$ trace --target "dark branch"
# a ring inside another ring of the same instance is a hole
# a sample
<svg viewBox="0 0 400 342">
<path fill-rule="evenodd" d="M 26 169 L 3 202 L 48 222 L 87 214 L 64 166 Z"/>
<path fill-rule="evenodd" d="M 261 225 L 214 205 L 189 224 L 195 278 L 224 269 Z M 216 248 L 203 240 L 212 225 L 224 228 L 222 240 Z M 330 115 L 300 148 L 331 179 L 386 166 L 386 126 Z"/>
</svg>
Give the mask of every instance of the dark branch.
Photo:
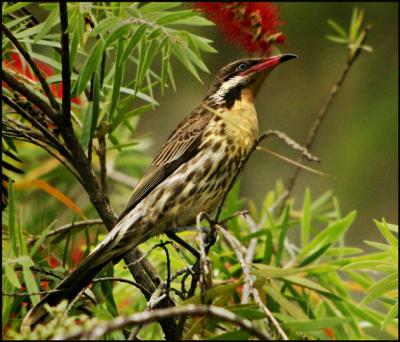
<svg viewBox="0 0 400 342">
<path fill-rule="evenodd" d="M 17 91 L 27 98 L 27 100 L 35 105 L 42 110 L 43 113 L 47 116 L 56 124 L 59 122 L 59 118 L 58 114 L 55 109 L 52 108 L 49 104 L 23 84 L 23 83 L 18 80 L 9 72 L 3 67 L 2 74 L 3 80 L 13 89 Z"/>
<path fill-rule="evenodd" d="M 61 35 L 61 49 L 62 71 L 63 97 L 62 102 L 62 110 L 63 116 L 66 122 L 70 122 L 71 116 L 70 108 L 71 106 L 71 96 L 70 92 L 71 88 L 70 73 L 69 48 L 68 23 L 67 1 L 60 1 L 59 5 L 60 7 L 60 13 Z"/>
<path fill-rule="evenodd" d="M 198 315 L 214 317 L 233 324 L 236 325 L 262 340 L 269 340 L 269 336 L 257 328 L 249 320 L 244 319 L 229 311 L 220 307 L 188 304 L 178 307 L 150 311 L 146 311 L 128 316 L 124 318 L 120 317 L 112 321 L 102 324 L 98 324 L 96 327 L 89 330 L 83 330 L 68 336 L 56 336 L 55 339 L 71 340 L 80 338 L 91 340 L 99 338 L 105 334 L 115 330 L 124 328 L 130 325 L 145 324 L 158 320 L 168 318 L 179 317 L 185 315 L 194 316 Z"/>
</svg>

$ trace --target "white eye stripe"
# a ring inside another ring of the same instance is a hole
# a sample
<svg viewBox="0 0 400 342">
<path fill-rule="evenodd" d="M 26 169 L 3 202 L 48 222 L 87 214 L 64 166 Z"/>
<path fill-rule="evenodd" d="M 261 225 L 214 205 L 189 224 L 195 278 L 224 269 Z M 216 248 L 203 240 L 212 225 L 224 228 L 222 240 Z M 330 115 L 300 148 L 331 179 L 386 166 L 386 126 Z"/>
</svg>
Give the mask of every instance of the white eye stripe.
<svg viewBox="0 0 400 342">
<path fill-rule="evenodd" d="M 223 102 L 225 94 L 231 89 L 235 87 L 241 83 L 245 78 L 245 77 L 237 75 L 233 77 L 222 83 L 222 84 L 216 93 L 211 96 L 211 100 L 215 101 L 217 104 Z"/>
</svg>

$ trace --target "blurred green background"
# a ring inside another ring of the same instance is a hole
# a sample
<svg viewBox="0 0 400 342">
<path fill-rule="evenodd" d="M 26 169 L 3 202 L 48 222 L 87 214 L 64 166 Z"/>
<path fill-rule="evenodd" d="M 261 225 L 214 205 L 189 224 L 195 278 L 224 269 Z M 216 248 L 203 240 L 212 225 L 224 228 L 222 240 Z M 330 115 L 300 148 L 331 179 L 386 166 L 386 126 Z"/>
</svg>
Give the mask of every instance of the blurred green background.
<svg viewBox="0 0 400 342">
<path fill-rule="evenodd" d="M 372 222 L 373 218 L 383 218 L 394 223 L 398 221 L 398 16 L 398 3 L 287 3 L 279 2 L 281 17 L 285 23 L 282 29 L 287 38 L 283 51 L 298 54 L 300 58 L 276 69 L 267 80 L 258 97 L 257 103 L 260 131 L 271 129 L 281 130 L 299 142 L 303 142 L 331 86 L 337 79 L 345 64 L 347 52 L 345 46 L 327 40 L 325 36 L 333 31 L 327 24 L 327 19 L 333 19 L 347 29 L 354 5 L 365 9 L 365 22 L 374 25 L 366 43 L 374 48 L 374 53 L 364 52 L 355 63 L 321 127 L 312 150 L 322 161 L 320 166 L 312 165 L 335 177 L 324 177 L 302 171 L 293 193 L 301 203 L 306 186 L 311 188 L 312 199 L 332 188 L 339 200 L 344 214 L 355 208 L 358 212 L 356 222 L 348 235 L 354 244 L 363 245 L 362 239 L 381 239 Z M 149 134 L 155 140 L 149 151 L 153 157 L 180 120 L 189 113 L 203 98 L 213 77 L 222 66 L 236 59 L 246 57 L 246 53 L 226 43 L 216 27 L 201 27 L 195 32 L 214 40 L 214 46 L 220 53 L 204 56 L 211 73 L 202 75 L 204 86 L 186 73 L 178 63 L 174 64 L 178 91 L 169 90 L 163 98 L 160 94 L 155 94 L 160 106 L 142 116 L 138 128 L 138 135 Z M 242 174 L 241 194 L 252 199 L 259 205 L 267 192 L 274 187 L 277 179 L 287 180 L 294 167 L 268 154 L 255 153 Z M 287 147 L 272 138 L 265 146 L 294 159 L 297 155 Z"/>
<path fill-rule="evenodd" d="M 305 188 L 310 187 L 313 200 L 331 188 L 338 199 L 343 215 L 355 209 L 359 212 L 352 228 L 347 235 L 353 244 L 366 247 L 362 241 L 366 239 L 382 239 L 371 219 L 385 219 L 393 224 L 398 222 L 398 54 L 398 3 L 285 3 L 278 3 L 284 24 L 281 28 L 287 39 L 282 51 L 299 54 L 299 59 L 288 62 L 276 69 L 266 81 L 258 96 L 257 102 L 260 130 L 275 129 L 281 130 L 297 141 L 303 143 L 314 120 L 330 89 L 341 73 L 346 61 L 347 51 L 345 46 L 327 40 L 326 36 L 333 33 L 326 20 L 332 19 L 348 29 L 354 6 L 365 9 L 365 22 L 374 25 L 366 43 L 374 48 L 373 53 L 363 52 L 350 71 L 349 75 L 334 101 L 318 134 L 312 152 L 322 160 L 321 165 L 309 165 L 334 176 L 324 177 L 303 170 L 293 191 L 298 209 L 303 199 Z M 116 150 L 109 154 L 107 161 L 118 160 L 114 168 L 137 179 L 150 162 L 148 155 L 154 156 L 177 124 L 197 106 L 205 95 L 214 76 L 222 66 L 234 60 L 248 56 L 245 52 L 225 42 L 224 38 L 215 26 L 189 28 L 192 32 L 213 40 L 218 53 L 203 55 L 211 74 L 202 73 L 203 85 L 191 76 L 175 58 L 171 59 L 176 80 L 177 92 L 169 88 L 163 97 L 156 86 L 154 96 L 160 104 L 156 109 L 131 119 L 132 126 L 139 119 L 136 135 L 132 137 L 117 137 L 123 139 L 138 139 L 142 142 L 139 149 L 134 146 L 120 153 Z M 268 154 L 256 152 L 252 157 L 242 174 L 241 195 L 260 204 L 267 192 L 274 188 L 278 179 L 286 182 L 293 170 L 293 166 Z M 30 222 L 29 217 L 39 218 L 37 210 L 46 213 L 44 227 L 57 217 L 59 224 L 70 222 L 73 213 L 42 191 L 31 187 L 27 191 L 17 191 L 22 221 Z M 45 176 L 48 181 L 72 198 L 83 208 L 90 206 L 87 197 L 75 180 L 60 168 Z M 24 149 L 20 149 L 25 164 L 46 170 L 48 157 L 45 153 L 31 146 L 24 144 Z M 122 210 L 130 194 L 132 185 L 121 185 L 110 180 L 111 202 L 117 213 Z M 272 138 L 263 145 L 295 160 L 298 155 L 285 145 Z M 29 6 L 41 22 L 48 14 L 34 5 Z M 135 70 L 126 70 L 125 81 L 135 78 Z M 32 199 L 40 201 L 39 208 L 32 207 Z M 37 224 L 28 224 L 32 230 L 38 230 Z M 49 54 L 56 56 L 52 50 L 48 49 Z"/>
</svg>

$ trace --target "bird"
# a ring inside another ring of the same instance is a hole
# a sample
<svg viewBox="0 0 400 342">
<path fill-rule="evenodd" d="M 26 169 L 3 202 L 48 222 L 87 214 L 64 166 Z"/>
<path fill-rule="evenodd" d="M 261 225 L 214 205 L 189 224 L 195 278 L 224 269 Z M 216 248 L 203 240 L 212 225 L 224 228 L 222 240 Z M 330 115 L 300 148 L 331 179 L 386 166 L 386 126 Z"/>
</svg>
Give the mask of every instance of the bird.
<svg viewBox="0 0 400 342">
<path fill-rule="evenodd" d="M 255 100 L 260 88 L 268 74 L 277 66 L 298 56 L 287 53 L 267 57 L 254 57 L 237 60 L 226 65 L 217 74 L 207 94 L 199 105 L 188 116 L 183 119 L 169 137 L 149 166 L 135 187 L 126 207 L 118 217 L 113 228 L 104 239 L 83 261 L 56 286 L 55 290 L 45 295 L 41 301 L 29 311 L 23 321 L 23 326 L 33 327 L 45 321 L 48 314 L 44 304 L 55 306 L 65 299 L 72 301 L 92 280 L 107 263 L 121 259 L 123 255 L 151 237 L 166 233 L 177 227 L 183 227 L 194 223 L 199 213 L 211 213 L 221 202 L 233 178 L 258 138 L 258 123 Z"/>
</svg>

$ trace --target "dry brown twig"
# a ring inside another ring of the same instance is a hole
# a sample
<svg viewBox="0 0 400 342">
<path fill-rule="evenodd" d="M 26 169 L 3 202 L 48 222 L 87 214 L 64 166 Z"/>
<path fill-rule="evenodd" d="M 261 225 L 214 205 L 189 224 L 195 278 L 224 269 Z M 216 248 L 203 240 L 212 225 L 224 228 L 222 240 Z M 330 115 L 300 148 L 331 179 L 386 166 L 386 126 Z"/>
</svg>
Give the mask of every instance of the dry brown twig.
<svg viewBox="0 0 400 342">
<path fill-rule="evenodd" d="M 259 307 L 266 315 L 275 327 L 283 340 L 288 340 L 288 337 L 280 325 L 271 312 L 262 301 L 260 295 L 258 291 L 254 286 L 254 281 L 252 276 L 251 269 L 250 265 L 245 261 L 244 255 L 246 255 L 247 251 L 245 247 L 241 245 L 239 241 L 227 230 L 223 227 L 217 224 L 215 227 L 218 232 L 220 232 L 223 237 L 232 249 L 233 249 L 242 268 L 245 280 L 248 285 L 251 294 L 254 300 Z"/>
<path fill-rule="evenodd" d="M 147 324 L 157 320 L 175 317 L 186 316 L 195 316 L 199 315 L 217 318 L 236 325 L 262 340 L 269 340 L 269 336 L 257 328 L 248 320 L 240 317 L 227 310 L 220 307 L 190 304 L 184 306 L 160 309 L 152 311 L 146 311 L 124 317 L 119 317 L 106 323 L 100 323 L 90 330 L 83 329 L 77 332 L 67 336 L 63 335 L 55 336 L 54 340 L 71 340 L 75 339 L 88 340 L 92 340 L 97 339 L 106 334 L 117 329 L 121 329 L 129 325 Z"/>
<path fill-rule="evenodd" d="M 329 109 L 339 90 L 343 84 L 350 70 L 354 63 L 360 55 L 363 49 L 362 48 L 367 38 L 368 34 L 372 27 L 371 25 L 367 25 L 360 35 L 362 38 L 360 41 L 358 46 L 353 53 L 349 53 L 346 63 L 342 71 L 337 80 L 330 89 L 329 93 L 326 98 L 318 113 L 314 122 L 308 133 L 307 137 L 305 141 L 304 146 L 308 151 L 312 146 L 320 129 L 322 123 L 325 119 Z M 288 198 L 293 189 L 295 183 L 298 178 L 300 171 L 300 167 L 297 165 L 292 174 L 289 178 L 287 182 Z M 303 158 L 303 154 L 297 160 L 299 163 Z M 283 206 L 281 206 L 280 211 L 283 211 Z"/>
</svg>

